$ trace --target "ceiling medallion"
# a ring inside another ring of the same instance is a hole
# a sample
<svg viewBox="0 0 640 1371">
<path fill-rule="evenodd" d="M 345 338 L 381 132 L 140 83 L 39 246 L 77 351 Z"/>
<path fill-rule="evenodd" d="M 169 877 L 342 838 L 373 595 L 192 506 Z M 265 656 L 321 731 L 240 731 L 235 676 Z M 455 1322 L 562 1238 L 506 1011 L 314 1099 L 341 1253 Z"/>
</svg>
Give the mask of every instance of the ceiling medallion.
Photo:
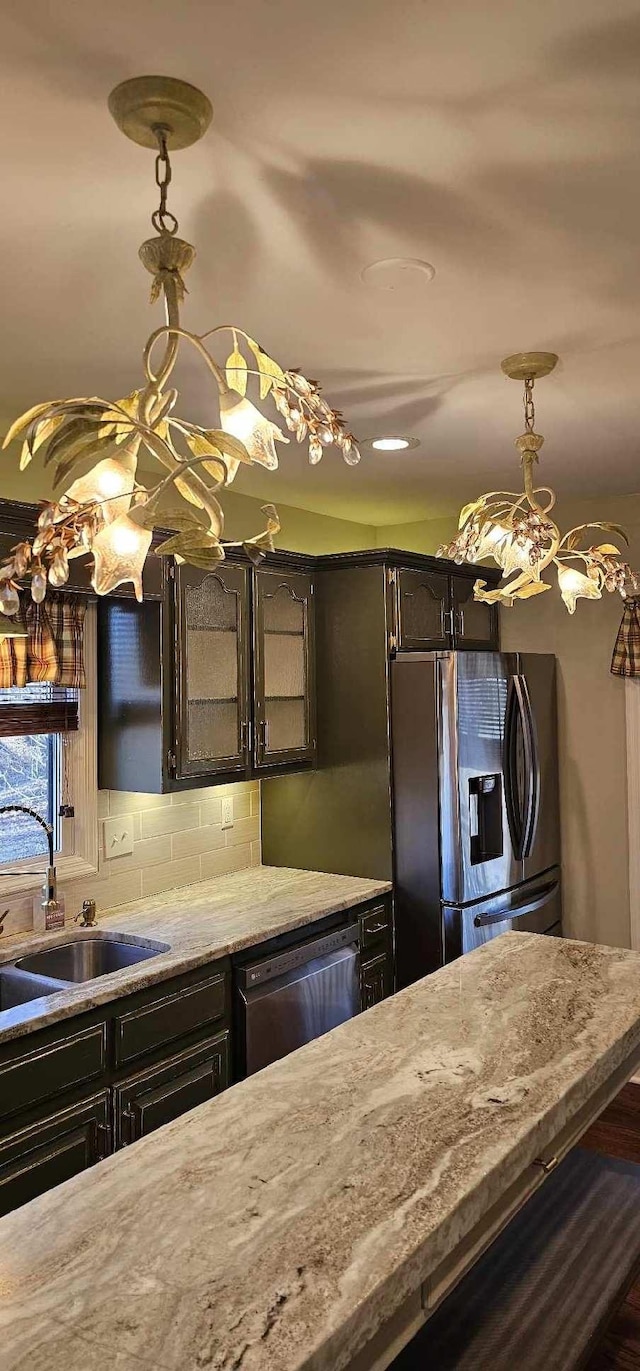
<svg viewBox="0 0 640 1371">
<path fill-rule="evenodd" d="M 20 467 L 23 471 L 37 453 L 54 472 L 54 488 L 63 492 L 42 508 L 34 541 L 20 543 L 0 570 L 0 612 L 10 616 L 18 613 L 18 582 L 28 576 L 34 601 L 43 600 L 48 584 L 61 588 L 69 577 L 69 558 L 89 554 L 93 557 L 92 586 L 99 596 L 130 580 L 142 600 L 142 568 L 156 527 L 175 531 L 155 550 L 209 570 L 225 557 L 224 535 L 224 515 L 216 493 L 230 485 L 241 463 L 257 463 L 272 471 L 278 467 L 276 444 L 290 442 L 284 430 L 265 416 L 247 395 L 250 381 L 263 401 L 269 397 L 287 429 L 301 442 L 307 441 L 309 462 L 319 463 L 325 446 L 337 445 L 346 463 L 356 465 L 361 454 L 340 413 L 322 398 L 319 385 L 295 369 L 283 370 L 259 343 L 237 326 L 220 325 L 199 336 L 181 327 L 179 306 L 185 295 L 184 275 L 195 257 L 195 248 L 177 236 L 178 221 L 166 205 L 172 170 L 168 152 L 194 144 L 206 131 L 213 113 L 207 97 L 185 82 L 163 77 L 143 77 L 123 82 L 111 94 L 108 107 L 121 130 L 137 143 L 156 150 L 155 171 L 160 203 L 151 217 L 155 235 L 141 245 L 139 256 L 153 278 L 151 300 L 164 299 L 166 323 L 152 332 L 143 351 L 145 385 L 115 403 L 94 397 L 49 402 L 34 406 L 11 426 L 3 446 L 19 435 L 23 438 Z M 220 418 L 206 429 L 174 415 L 178 392 L 168 384 L 183 339 L 194 347 L 213 377 Z M 255 562 L 272 546 L 280 525 L 274 505 L 265 505 L 266 527 L 241 543 Z M 150 455 L 166 474 L 152 486 L 143 485 L 136 476 L 139 453 Z M 227 340 L 225 361 L 216 361 L 205 342 Z M 0 637 L 10 632 L 0 623 Z"/>
<path fill-rule="evenodd" d="M 464 507 L 460 513 L 457 536 L 437 553 L 460 563 L 493 559 L 502 570 L 504 582 L 495 589 L 487 589 L 487 581 L 477 580 L 474 586 L 474 599 L 511 607 L 516 599 L 526 599 L 551 589 L 551 583 L 542 580 L 542 572 L 554 565 L 561 597 L 571 615 L 575 612 L 577 598 L 601 599 L 603 589 L 626 597 L 628 585 L 638 591 L 640 580 L 622 558 L 619 547 L 608 541 L 584 546 L 589 530 L 603 530 L 628 543 L 628 537 L 619 525 L 600 521 L 579 525 L 563 536 L 550 514 L 557 500 L 552 488 L 534 486 L 534 470 L 544 438 L 535 432 L 534 381 L 552 372 L 558 360 L 557 354 L 532 352 L 512 355 L 501 362 L 503 372 L 512 379 L 524 381 L 525 432 L 514 440 L 521 455 L 524 483 L 523 492 L 488 492 Z"/>
</svg>

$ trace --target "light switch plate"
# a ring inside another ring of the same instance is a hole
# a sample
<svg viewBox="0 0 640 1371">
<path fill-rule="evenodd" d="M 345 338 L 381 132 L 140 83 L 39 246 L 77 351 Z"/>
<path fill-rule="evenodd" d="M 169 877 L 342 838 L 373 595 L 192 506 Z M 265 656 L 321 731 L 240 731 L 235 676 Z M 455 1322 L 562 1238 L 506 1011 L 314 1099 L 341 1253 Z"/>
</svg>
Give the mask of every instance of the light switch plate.
<svg viewBox="0 0 640 1371">
<path fill-rule="evenodd" d="M 233 796 L 223 796 L 221 802 L 221 826 L 223 830 L 234 826 Z"/>
<path fill-rule="evenodd" d="M 118 857 L 133 853 L 133 825 L 131 816 L 108 818 L 104 822 L 104 850 L 105 858 L 109 860 Z"/>
</svg>

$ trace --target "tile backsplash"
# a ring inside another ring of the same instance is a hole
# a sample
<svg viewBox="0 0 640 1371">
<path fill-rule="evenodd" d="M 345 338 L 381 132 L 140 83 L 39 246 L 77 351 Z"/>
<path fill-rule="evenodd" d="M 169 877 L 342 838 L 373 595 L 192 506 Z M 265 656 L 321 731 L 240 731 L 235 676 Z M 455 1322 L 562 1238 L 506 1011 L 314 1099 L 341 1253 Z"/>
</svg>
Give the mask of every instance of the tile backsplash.
<svg viewBox="0 0 640 1371">
<path fill-rule="evenodd" d="M 161 796 L 129 792 L 101 791 L 98 796 L 99 868 L 97 876 L 59 884 L 65 895 L 67 920 L 71 919 L 86 898 L 94 898 L 100 910 L 177 887 L 261 864 L 259 782 L 252 781 Z M 107 859 L 105 855 L 104 820 L 118 816 L 126 817 L 133 836 L 133 852 Z M 11 910 L 3 926 L 8 934 L 29 931 L 32 926 L 32 898 L 21 895 L 6 900 L 2 907 Z M 233 827 L 222 829 L 222 801 L 225 796 L 233 799 Z"/>
</svg>

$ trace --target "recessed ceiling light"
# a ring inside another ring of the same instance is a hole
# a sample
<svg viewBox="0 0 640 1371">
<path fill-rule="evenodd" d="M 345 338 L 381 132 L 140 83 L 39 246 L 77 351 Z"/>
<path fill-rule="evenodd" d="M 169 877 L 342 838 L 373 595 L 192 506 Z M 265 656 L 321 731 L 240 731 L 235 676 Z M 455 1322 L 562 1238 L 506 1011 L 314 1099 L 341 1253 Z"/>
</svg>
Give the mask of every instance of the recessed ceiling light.
<svg viewBox="0 0 640 1371">
<path fill-rule="evenodd" d="M 361 273 L 361 278 L 364 283 L 376 289 L 390 291 L 414 289 L 418 284 L 426 285 L 435 277 L 435 269 L 432 264 L 424 260 L 412 258 L 393 257 L 376 261 L 364 267 Z"/>
<path fill-rule="evenodd" d="M 388 452 L 410 449 L 414 448 L 418 446 L 419 440 L 415 438 L 402 437 L 398 436 L 389 436 L 387 437 L 381 437 L 371 440 L 371 446 L 376 450 Z"/>
</svg>

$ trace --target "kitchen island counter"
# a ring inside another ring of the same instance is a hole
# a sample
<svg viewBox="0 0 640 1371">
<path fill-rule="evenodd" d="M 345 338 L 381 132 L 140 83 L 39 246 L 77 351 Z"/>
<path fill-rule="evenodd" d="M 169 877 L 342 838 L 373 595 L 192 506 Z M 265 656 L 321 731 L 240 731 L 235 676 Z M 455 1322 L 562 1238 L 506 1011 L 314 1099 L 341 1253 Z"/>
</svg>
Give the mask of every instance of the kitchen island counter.
<svg viewBox="0 0 640 1371">
<path fill-rule="evenodd" d="M 439 1272 L 454 1270 L 471 1237 L 523 1183 L 531 1188 L 544 1176 L 536 1162 L 564 1135 L 580 1134 L 600 1101 L 634 1071 L 640 1056 L 640 958 L 636 953 L 527 934 L 507 934 L 370 1010 L 96 1167 L 0 1221 L 0 1337 L 3 1371 L 164 1371 L 329 1371 L 374 1365 L 370 1342 L 415 1299 L 418 1311 L 438 1289 Z"/>
<path fill-rule="evenodd" d="M 0 966 L 30 953 L 79 938 L 101 936 L 106 933 L 167 944 L 167 950 L 131 966 L 0 1012 L 0 1044 L 152 985 L 213 960 L 299 928 L 304 928 L 326 917 L 390 893 L 392 887 L 387 882 L 288 868 L 261 866 L 187 886 L 98 913 L 96 927 L 82 931 L 72 922 L 61 932 L 46 935 L 22 934 L 1 940 Z"/>
</svg>

